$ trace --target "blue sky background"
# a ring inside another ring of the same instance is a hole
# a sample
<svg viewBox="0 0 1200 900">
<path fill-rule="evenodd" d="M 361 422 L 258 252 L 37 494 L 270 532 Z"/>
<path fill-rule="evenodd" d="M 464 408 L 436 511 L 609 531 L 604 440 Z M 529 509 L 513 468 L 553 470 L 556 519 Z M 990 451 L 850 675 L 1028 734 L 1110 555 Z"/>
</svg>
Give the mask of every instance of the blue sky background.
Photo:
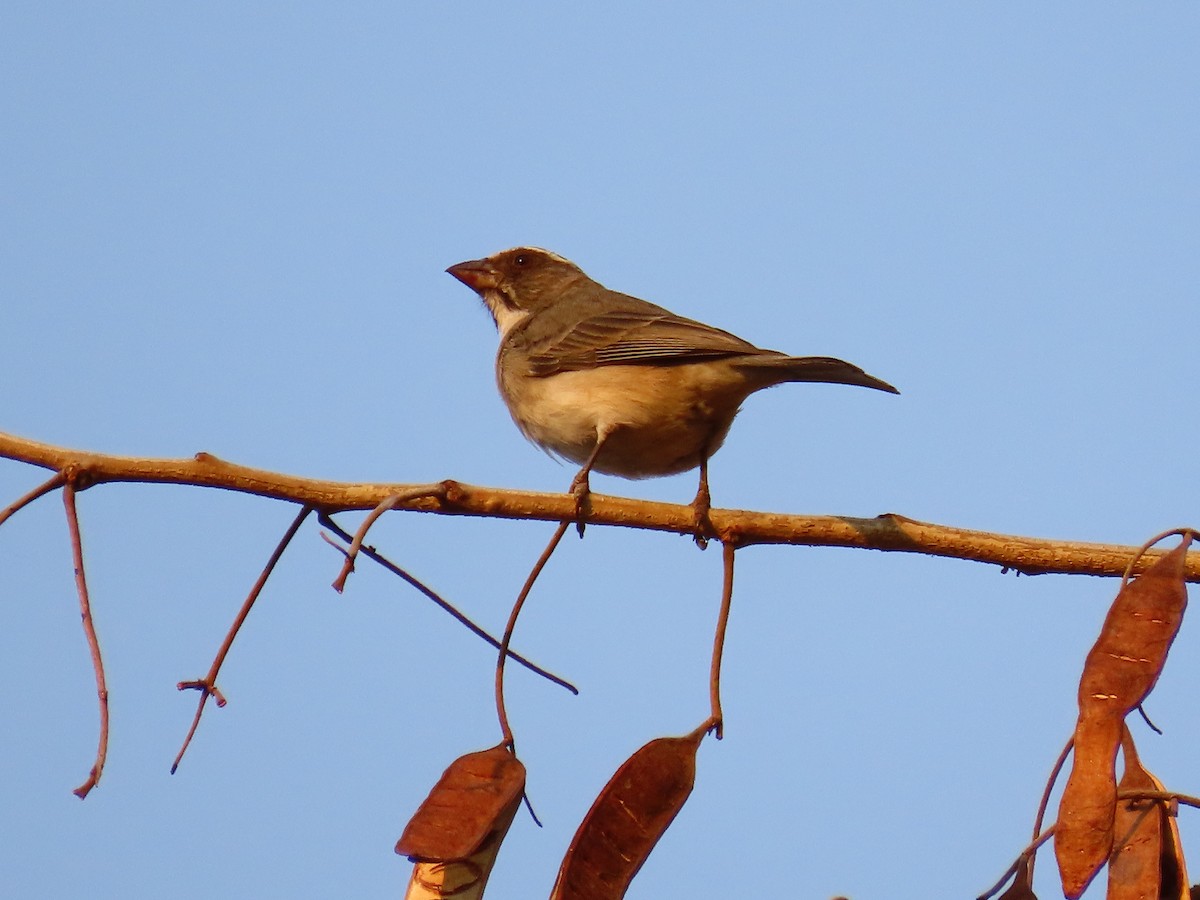
<svg viewBox="0 0 1200 900">
<path fill-rule="evenodd" d="M 946 524 L 1020 534 L 1135 544 L 1170 526 L 1200 523 L 1195 464 L 1197 288 L 1200 283 L 1200 7 L 1193 3 L 487 4 L 124 3 L 60 5 L 9 2 L 0 14 L 0 430 L 85 449 L 152 456 L 215 455 L 295 474 L 360 481 L 460 481 L 561 491 L 573 475 L 520 438 L 491 383 L 495 333 L 477 298 L 442 271 L 449 264 L 527 242 L 558 250 L 603 282 L 781 350 L 844 357 L 899 386 L 900 398 L 837 386 L 791 386 L 752 397 L 711 471 L 716 506 L 854 515 L 894 512 Z M 340 560 L 306 527 L 253 612 L 220 677 L 229 707 L 210 711 L 178 775 L 167 772 L 195 705 L 174 683 L 200 676 L 293 510 L 264 500 L 184 488 L 106 485 L 79 497 L 95 613 L 108 664 L 114 730 L 104 781 L 83 804 L 69 793 L 91 765 L 97 719 L 59 500 L 51 496 L 0 529 L 0 763 L 3 797 L 0 883 L 11 897 L 399 897 L 410 867 L 390 850 L 412 811 L 453 757 L 498 741 L 491 703 L 492 652 L 394 579 L 363 565 L 343 597 L 328 588 Z M 1078 670 L 1117 586 L 1109 579 L 1009 576 L 973 563 L 833 549 L 751 548 L 741 553 L 725 669 L 726 740 L 701 747 L 697 790 L 628 896 L 968 897 L 986 888 L 1025 843 L 1044 777 L 1073 724 Z M 618 762 L 649 738 L 688 731 L 706 716 L 708 648 L 719 595 L 720 554 L 672 536 L 597 528 L 564 543 L 527 607 L 516 645 L 582 687 L 580 698 L 514 670 L 509 707 L 543 829 L 518 816 L 493 877 L 489 897 L 544 897 L 577 823 Z M 550 526 L 392 514 L 373 531 L 374 543 L 496 630 Z M 1174 789 L 1200 791 L 1197 628 L 1188 621 L 1149 708 L 1165 738 L 1135 724 L 1144 762 Z M 686 503 L 695 489 L 691 474 L 646 484 L 597 477 L 598 491 Z M 44 473 L 1 464 L 0 498 L 24 494 Z M 1183 811 L 1184 847 L 1200 861 L 1200 819 Z M 1038 890 L 1055 896 L 1050 856 L 1043 858 Z"/>
</svg>

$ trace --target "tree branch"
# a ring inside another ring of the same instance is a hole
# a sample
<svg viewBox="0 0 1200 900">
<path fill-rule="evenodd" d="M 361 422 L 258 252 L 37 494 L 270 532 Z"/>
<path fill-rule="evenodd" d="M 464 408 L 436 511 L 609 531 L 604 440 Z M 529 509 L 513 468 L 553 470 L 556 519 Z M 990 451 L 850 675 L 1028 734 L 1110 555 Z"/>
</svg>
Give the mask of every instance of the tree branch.
<svg viewBox="0 0 1200 900">
<path fill-rule="evenodd" d="M 737 545 L 770 544 L 849 547 L 940 556 L 993 564 L 1025 574 L 1058 573 L 1121 576 L 1139 548 L 997 534 L 922 522 L 891 513 L 871 518 L 784 514 L 713 508 L 709 517 L 719 540 Z M 67 449 L 0 433 L 0 457 L 60 472 L 71 472 L 77 488 L 112 482 L 179 484 L 230 490 L 307 505 L 322 513 L 372 509 L 391 496 L 410 492 L 414 485 L 338 482 L 298 477 L 229 463 L 203 452 L 190 459 L 161 459 L 111 455 Z M 550 521 L 572 520 L 576 514 L 574 496 L 474 486 L 447 480 L 438 493 L 395 504 L 397 509 L 442 514 Z M 631 527 L 692 535 L 695 529 L 691 507 L 593 494 L 587 519 L 589 524 Z M 1200 551 L 1188 556 L 1185 579 L 1200 583 Z M 1152 565 L 1165 551 L 1148 551 L 1134 569 L 1135 573 Z"/>
</svg>

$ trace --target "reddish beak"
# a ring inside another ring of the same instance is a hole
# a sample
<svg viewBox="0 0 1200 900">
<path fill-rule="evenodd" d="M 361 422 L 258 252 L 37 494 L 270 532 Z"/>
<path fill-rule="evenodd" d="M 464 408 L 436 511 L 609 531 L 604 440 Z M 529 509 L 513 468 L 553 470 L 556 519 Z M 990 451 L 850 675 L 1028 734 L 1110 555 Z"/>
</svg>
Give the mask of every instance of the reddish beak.
<svg viewBox="0 0 1200 900">
<path fill-rule="evenodd" d="M 499 283 L 499 275 L 487 259 L 466 261 L 450 266 L 446 271 L 461 282 L 477 292 L 488 289 L 496 288 Z"/>
</svg>

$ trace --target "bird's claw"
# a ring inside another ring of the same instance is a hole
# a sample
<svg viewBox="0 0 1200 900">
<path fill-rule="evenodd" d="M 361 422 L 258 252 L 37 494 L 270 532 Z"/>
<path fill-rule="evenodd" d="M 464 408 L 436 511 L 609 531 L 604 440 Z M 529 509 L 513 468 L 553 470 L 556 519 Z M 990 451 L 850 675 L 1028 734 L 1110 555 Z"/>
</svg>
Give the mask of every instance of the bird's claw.
<svg viewBox="0 0 1200 900">
<path fill-rule="evenodd" d="M 691 504 L 693 523 L 693 537 L 698 547 L 702 550 L 706 549 L 709 539 L 717 536 L 709 517 L 711 506 L 711 497 L 706 483 L 701 485 Z"/>
<path fill-rule="evenodd" d="M 574 518 L 580 539 L 584 535 L 586 523 L 586 515 L 589 507 L 590 493 L 590 485 L 587 473 L 581 473 L 576 476 L 571 485 L 569 491 L 573 495 L 575 502 L 575 509 Z"/>
</svg>

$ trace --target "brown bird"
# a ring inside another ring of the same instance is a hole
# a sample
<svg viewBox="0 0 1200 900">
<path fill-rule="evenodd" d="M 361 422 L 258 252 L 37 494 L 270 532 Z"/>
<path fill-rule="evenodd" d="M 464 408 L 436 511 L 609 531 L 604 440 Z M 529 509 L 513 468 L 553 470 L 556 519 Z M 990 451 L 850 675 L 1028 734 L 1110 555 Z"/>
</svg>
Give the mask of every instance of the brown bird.
<svg viewBox="0 0 1200 900">
<path fill-rule="evenodd" d="M 537 446 L 582 466 L 571 484 L 581 527 L 593 470 L 634 479 L 676 474 L 699 467 L 701 480 L 692 506 L 699 536 L 703 531 L 710 502 L 706 462 L 720 448 L 743 401 L 753 392 L 785 382 L 840 383 L 899 393 L 893 386 L 842 360 L 826 357 L 796 357 L 756 347 L 730 333 L 678 315 L 646 301 L 605 288 L 570 261 L 544 249 L 521 247 L 448 267 L 447 272 L 477 292 L 493 316 L 501 338 L 495 368 L 500 393 L 520 431 Z"/>
</svg>

